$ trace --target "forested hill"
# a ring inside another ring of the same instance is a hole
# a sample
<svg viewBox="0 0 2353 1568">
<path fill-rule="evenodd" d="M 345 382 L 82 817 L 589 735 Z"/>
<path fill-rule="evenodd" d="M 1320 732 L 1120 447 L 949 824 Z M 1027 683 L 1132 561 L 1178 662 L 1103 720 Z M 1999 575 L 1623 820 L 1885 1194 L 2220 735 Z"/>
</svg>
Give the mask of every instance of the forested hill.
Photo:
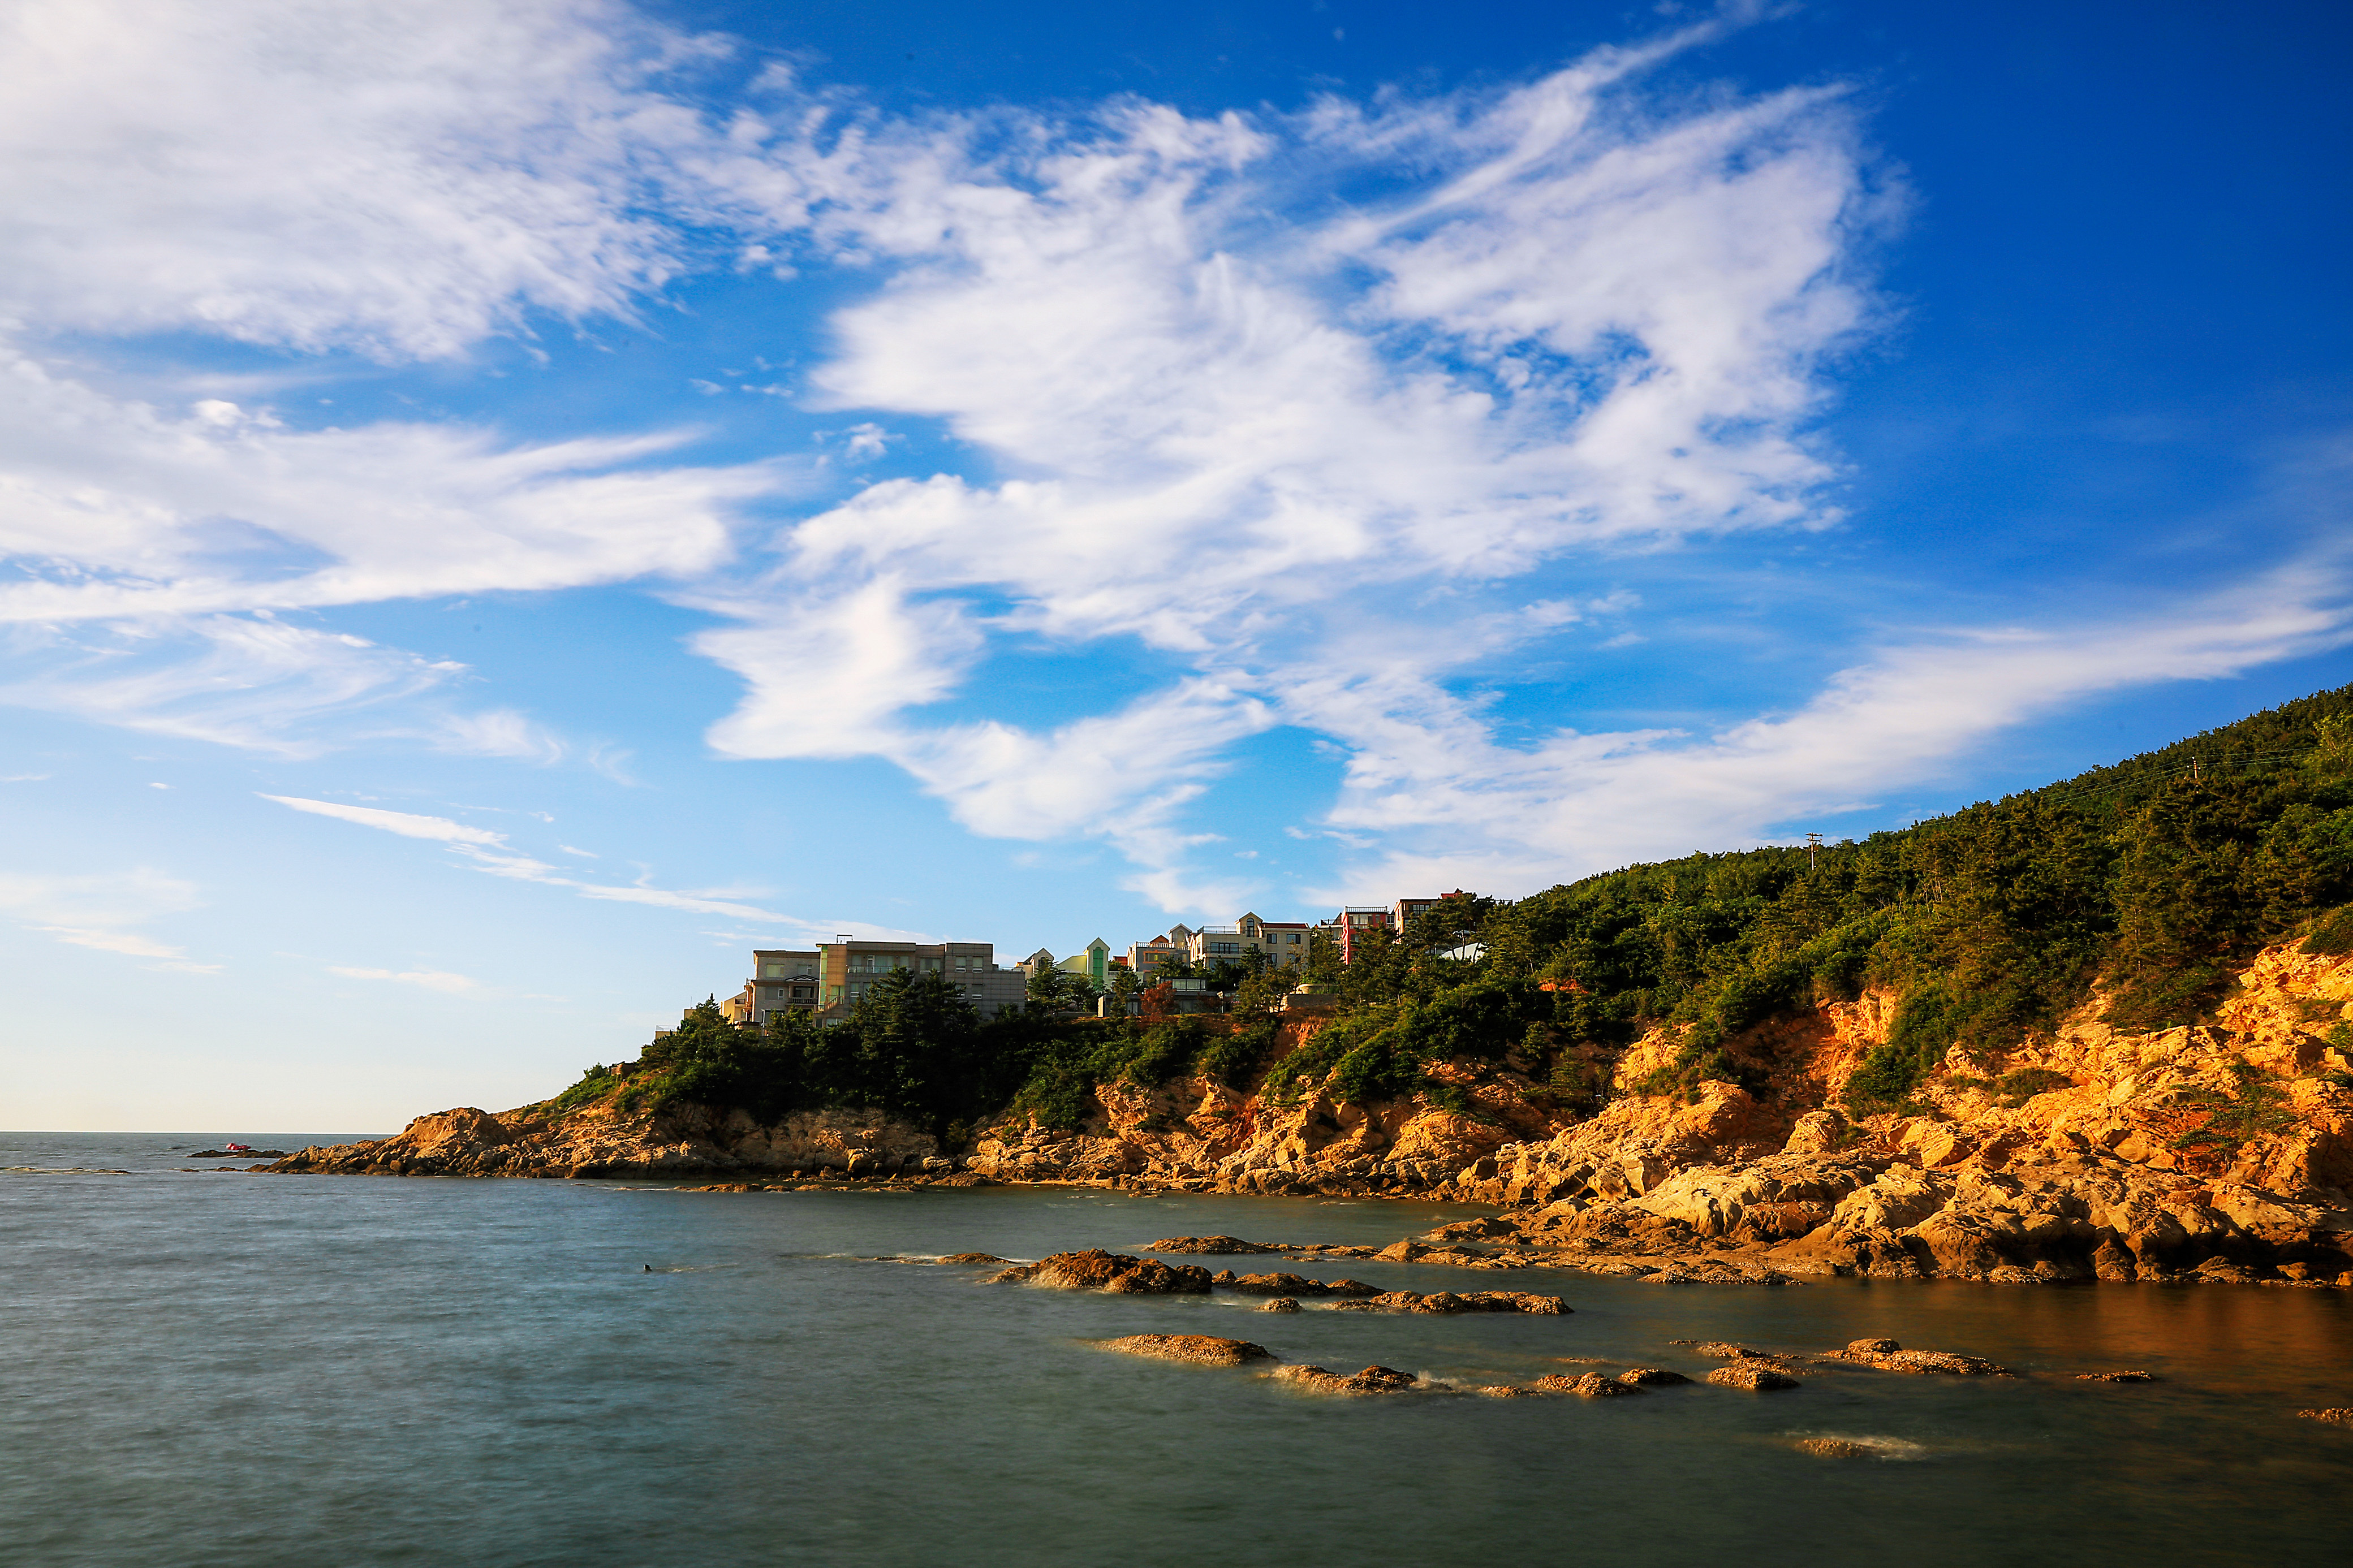
<svg viewBox="0 0 2353 1568">
<path fill-rule="evenodd" d="M 1493 912 L 1498 948 L 1539 974 L 1574 979 L 1588 994 L 1593 1027 L 1664 1018 L 1694 1024 L 1693 1073 L 1724 1067 L 1704 1059 L 1718 1040 L 1776 1011 L 1873 985 L 1903 994 L 1894 1044 L 1860 1090 L 1895 1100 L 1955 1043 L 1989 1054 L 2005 1049 L 2102 990 L 2112 1023 L 2144 1029 L 2195 1020 L 2217 1000 L 2236 960 L 2318 925 L 2316 945 L 2353 944 L 2353 922 L 2327 920 L 2353 895 L 2353 687 L 2311 696 L 2176 744 L 2046 787 L 1821 850 L 1811 868 L 1806 848 L 1770 848 L 1637 866 L 1563 886 Z"/>
<path fill-rule="evenodd" d="M 838 1027 L 818 1030 L 797 1017 L 754 1033 L 733 1028 L 707 1004 L 633 1064 L 594 1070 L 554 1105 L 698 1100 L 775 1116 L 795 1109 L 849 1103 L 880 1106 L 934 1130 L 950 1144 L 1008 1110 L 1069 1127 L 1099 1114 L 1098 1087 L 1115 1081 L 1144 1088 L 1205 1076 L 1283 1101 L 1319 1086 L 1336 1099 L 1461 1100 L 1461 1071 L 1506 1064 L 1542 1081 L 1561 1110 L 1597 1101 L 1619 1047 L 1662 1025 L 1679 1033 L 1681 1058 L 1631 1089 L 1670 1094 L 1706 1079 L 1757 1079 L 1739 1037 L 1769 1016 L 1876 988 L 1900 998 L 1891 1037 L 1847 1087 L 1854 1110 L 1894 1108 L 1957 1046 L 1984 1066 L 2098 994 L 2112 1023 L 2147 1029 L 2198 1019 L 2218 1001 L 2236 964 L 2264 944 L 2303 935 L 2315 950 L 2353 948 L 2353 687 L 2314 696 L 2074 779 L 1854 842 L 1692 856 L 1595 876 L 1511 903 L 1469 894 L 1445 900 L 1398 933 L 1377 932 L 1347 966 L 1319 941 L 1310 977 L 1342 997 L 1342 1011 L 1295 1049 L 1272 1020 L 1289 984 L 1234 974 L 1234 1023 L 1071 1021 L 1034 1013 L 986 1024 L 938 976 L 893 975 Z M 1472 933 L 1486 945 L 1475 963 L 1441 956 Z"/>
</svg>

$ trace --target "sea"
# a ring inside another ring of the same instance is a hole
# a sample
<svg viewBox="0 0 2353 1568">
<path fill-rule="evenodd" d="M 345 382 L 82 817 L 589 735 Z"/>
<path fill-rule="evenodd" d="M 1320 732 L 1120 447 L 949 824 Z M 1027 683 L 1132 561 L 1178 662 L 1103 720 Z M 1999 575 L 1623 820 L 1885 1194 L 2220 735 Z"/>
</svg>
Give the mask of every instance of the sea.
<svg viewBox="0 0 2353 1568">
<path fill-rule="evenodd" d="M 2353 1548 L 2353 1429 L 2297 1417 L 2300 1407 L 2353 1405 L 2353 1296 L 2256 1286 L 2028 1288 L 1827 1279 L 1782 1288 L 1662 1286 L 1565 1271 L 1206 1258 L 1421 1290 L 1507 1288 L 1562 1295 L 1571 1316 L 1264 1314 L 1250 1300 L 1086 1295 L 981 1283 L 988 1270 L 924 1260 L 967 1250 L 1016 1258 L 1184 1235 L 1382 1245 L 1481 1210 L 1420 1203 L 1126 1194 L 1071 1188 L 719 1193 L 644 1182 L 263 1176 L 187 1156 L 228 1139 L 283 1150 L 353 1134 L 0 1135 L 0 1563 L 28 1568 L 258 1565 L 1177 1564 L 1963 1564 L 2344 1562 Z M 1823 1368 L 1791 1392 L 1755 1394 L 1698 1383 L 1608 1400 L 1430 1394 L 1321 1398 L 1239 1369 L 1134 1360 L 1091 1342 L 1145 1332 L 1224 1334 L 1343 1373 L 1377 1363 L 1463 1388 L 1643 1363 L 1705 1374 L 1687 1340 L 1811 1353 L 1872 1335 L 1997 1360 L 2018 1375 L 1971 1379 Z M 2153 1384 L 2078 1381 L 2114 1369 L 2152 1372 Z M 1826 1436 L 1862 1453 L 1824 1458 L 1799 1444 Z"/>
</svg>

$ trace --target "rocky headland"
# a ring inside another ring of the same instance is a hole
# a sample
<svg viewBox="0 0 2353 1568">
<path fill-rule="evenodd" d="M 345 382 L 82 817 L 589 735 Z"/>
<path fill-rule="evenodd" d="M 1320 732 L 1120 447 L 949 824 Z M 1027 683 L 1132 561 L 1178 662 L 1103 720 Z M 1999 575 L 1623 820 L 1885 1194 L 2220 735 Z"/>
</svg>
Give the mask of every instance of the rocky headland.
<svg viewBox="0 0 2353 1568">
<path fill-rule="evenodd" d="M 1893 1112 L 1850 1111 L 1846 1081 L 1889 1033 L 1896 999 L 1873 991 L 1777 1016 L 1724 1043 L 1741 1077 L 1643 1093 L 1686 1047 L 1677 1029 L 1656 1028 L 1594 1063 L 1606 1088 L 1590 1114 L 1567 1108 L 1519 1061 L 1443 1063 L 1431 1075 L 1446 1093 L 1358 1103 L 1308 1080 L 1267 1090 L 1268 1068 L 1313 1038 L 1314 1020 L 1284 1020 L 1274 1049 L 1249 1084 L 1180 1078 L 1155 1089 L 1104 1083 L 1077 1128 L 1008 1116 L 954 1147 L 903 1121 L 838 1110 L 801 1112 L 765 1125 L 741 1110 L 703 1106 L 460 1109 L 420 1118 L 393 1139 L 296 1152 L 271 1172 L 562 1177 L 719 1177 L 745 1188 L 783 1179 L 909 1184 L 1058 1183 L 1182 1191 L 1433 1198 L 1495 1206 L 1497 1212 L 1373 1254 L 1388 1260 L 1487 1268 L 1568 1268 L 1677 1283 L 1773 1283 L 1828 1273 L 2027 1283 L 2092 1279 L 2353 1285 L 2353 1064 L 2327 1034 L 2353 1016 L 2353 959 L 2281 944 L 2257 954 L 2207 1024 L 2147 1033 L 2110 1027 L 2096 995 L 2057 1028 L 1991 1062 L 1955 1051 Z M 1209 1237 L 1200 1250 L 1319 1251 Z"/>
</svg>

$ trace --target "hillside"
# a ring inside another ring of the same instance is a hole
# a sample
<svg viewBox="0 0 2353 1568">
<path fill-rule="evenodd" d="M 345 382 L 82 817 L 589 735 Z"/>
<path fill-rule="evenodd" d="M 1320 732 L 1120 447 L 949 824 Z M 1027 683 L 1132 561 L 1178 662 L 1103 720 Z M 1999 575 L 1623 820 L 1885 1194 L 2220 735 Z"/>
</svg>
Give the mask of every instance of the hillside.
<svg viewBox="0 0 2353 1568">
<path fill-rule="evenodd" d="M 1319 951 L 1312 967 L 1345 1002 L 1327 1021 L 1264 1014 L 1147 1023 L 980 1022 L 947 986 L 902 974 L 839 1029 L 733 1030 L 706 1005 L 636 1062 L 596 1068 L 554 1100 L 480 1121 L 432 1119 L 390 1143 L 301 1153 L 280 1167 L 584 1174 L 647 1171 L 896 1173 L 904 1179 L 1112 1181 L 1229 1190 L 1446 1194 L 1523 1209 L 1490 1225 L 1494 1255 L 1618 1268 L 1926 1272 L 1982 1277 L 2179 1276 L 2203 1268 L 2337 1278 L 2353 1212 L 2353 688 L 2319 695 L 2076 779 L 1819 852 L 1772 847 L 1630 867 L 1514 902 L 1453 898 L 1343 967 Z M 1476 963 L 1433 956 L 1469 931 L 1487 946 Z"/>
</svg>

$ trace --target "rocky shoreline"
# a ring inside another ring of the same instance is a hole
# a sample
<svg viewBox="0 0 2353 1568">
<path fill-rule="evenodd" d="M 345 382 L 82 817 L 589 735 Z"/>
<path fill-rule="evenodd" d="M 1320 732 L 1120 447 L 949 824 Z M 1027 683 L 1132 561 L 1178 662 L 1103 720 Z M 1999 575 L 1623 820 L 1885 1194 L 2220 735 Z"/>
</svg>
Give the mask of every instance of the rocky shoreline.
<svg viewBox="0 0 2353 1568">
<path fill-rule="evenodd" d="M 1399 1260 L 1472 1268 L 1562 1268 L 1673 1284 L 1778 1284 L 1825 1274 L 2011 1283 L 2091 1281 L 2353 1287 L 2353 1066 L 2327 1033 L 2353 1015 L 2353 957 L 2312 955 L 2284 945 L 2258 955 L 2210 1025 L 2135 1035 L 2099 1023 L 2097 1000 L 2050 1037 L 1994 1062 L 1948 1058 L 1902 1112 L 1852 1118 L 1840 1109 L 1847 1078 L 1888 1032 L 1894 999 L 1873 994 L 1774 1020 L 1725 1045 L 1749 1086 L 1710 1080 L 1671 1097 L 1641 1089 L 1683 1045 L 1677 1031 L 1657 1029 L 1606 1062 L 1611 1096 L 1593 1115 L 1574 1114 L 1512 1066 L 1458 1065 L 1449 1109 L 1420 1100 L 1356 1104 L 1309 1087 L 1286 1095 L 1189 1079 L 1154 1089 L 1105 1085 L 1085 1126 L 1073 1130 L 1008 1119 L 953 1150 L 905 1123 L 841 1110 L 799 1112 L 770 1126 L 727 1108 L 455 1110 L 418 1119 L 394 1139 L 300 1151 L 267 1167 L 270 1173 L 691 1179 L 733 1191 L 861 1184 L 896 1188 L 1015 1184 L 1088 1185 L 1142 1191 L 1413 1198 L 1492 1205 L 1500 1212 L 1401 1242 Z M 1314 1032 L 1312 1023 L 1285 1025 L 1284 1049 Z"/>
</svg>

